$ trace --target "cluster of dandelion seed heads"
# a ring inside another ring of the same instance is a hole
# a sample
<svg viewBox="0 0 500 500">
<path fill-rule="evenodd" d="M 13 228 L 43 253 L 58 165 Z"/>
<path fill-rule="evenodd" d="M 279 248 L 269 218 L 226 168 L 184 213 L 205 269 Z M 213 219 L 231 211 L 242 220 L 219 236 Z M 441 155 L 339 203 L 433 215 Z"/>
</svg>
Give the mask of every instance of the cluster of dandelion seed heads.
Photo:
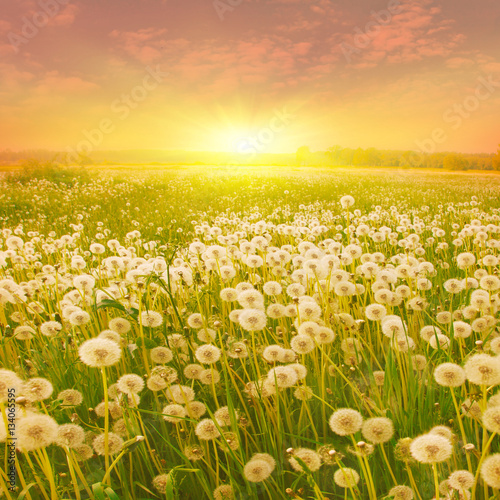
<svg viewBox="0 0 500 500">
<path fill-rule="evenodd" d="M 404 436 L 400 419 L 381 416 L 396 402 L 388 397 L 391 381 L 385 362 L 391 357 L 413 376 L 420 391 L 425 387 L 444 396 L 455 390 L 464 420 L 471 418 L 489 432 L 499 433 L 498 397 L 491 393 L 500 382 L 498 315 L 500 309 L 498 267 L 498 214 L 481 212 L 476 202 L 449 208 L 463 213 L 459 225 L 443 209 L 434 220 L 425 209 L 410 212 L 401 207 L 379 207 L 363 212 L 350 194 L 324 209 L 312 204 L 292 213 L 244 216 L 226 213 L 194 220 L 193 232 L 168 260 L 165 246 L 153 238 L 148 242 L 136 228 L 123 238 L 109 239 L 102 228 L 85 242 L 78 234 L 87 228 L 75 223 L 74 235 L 52 236 L 1 233 L 0 266 L 8 271 L 0 283 L 0 304 L 12 326 L 7 336 L 15 349 L 55 348 L 66 355 L 68 370 L 81 370 L 100 394 L 90 402 L 88 388 L 80 376 L 64 387 L 59 378 L 37 373 L 41 366 L 27 358 L 26 366 L 0 370 L 0 402 L 7 400 L 7 388 L 15 387 L 24 416 L 19 416 L 19 450 L 29 452 L 52 445 L 71 448 L 79 461 L 105 454 L 103 424 L 107 406 L 112 428 L 107 437 L 109 454 L 117 455 L 136 430 L 130 416 L 144 411 L 165 428 L 167 439 L 178 439 L 178 448 L 189 461 L 205 460 L 213 448 L 227 454 L 249 444 L 241 429 L 254 429 L 261 415 L 270 419 L 279 402 L 286 401 L 285 412 L 292 423 L 313 411 L 313 426 L 323 404 L 324 415 L 331 415 L 320 443 L 335 435 L 344 451 L 364 458 L 399 438 L 396 456 L 426 464 L 444 462 L 453 455 L 455 437 L 449 428 L 438 425 L 423 435 Z M 275 470 L 277 459 L 289 474 L 315 472 L 326 464 L 335 465 L 334 482 L 339 488 L 355 488 L 366 479 L 362 470 L 342 466 L 340 452 L 328 455 L 306 440 L 283 457 L 254 437 L 251 458 L 241 464 L 239 474 L 249 483 L 268 481 Z M 496 454 L 485 458 L 480 475 L 492 488 L 500 475 Z M 459 491 L 471 487 L 470 472 L 459 469 L 448 476 L 447 485 Z M 212 480 L 213 498 L 232 498 L 238 495 L 232 484 L 221 484 Z M 85 415 L 85 406 L 94 420 L 95 435 L 88 436 L 76 422 Z M 89 368 L 105 368 L 110 383 L 105 403 L 100 380 Z M 151 484 L 160 493 L 165 494 L 170 477 L 158 471 Z M 400 484 L 387 493 L 395 498 L 414 498 L 413 490 Z M 58 407 L 66 414 L 60 424 L 42 411 Z M 339 387 L 338 379 L 347 383 L 335 394 L 329 387 Z M 229 405 L 228 392 L 238 396 Z"/>
</svg>

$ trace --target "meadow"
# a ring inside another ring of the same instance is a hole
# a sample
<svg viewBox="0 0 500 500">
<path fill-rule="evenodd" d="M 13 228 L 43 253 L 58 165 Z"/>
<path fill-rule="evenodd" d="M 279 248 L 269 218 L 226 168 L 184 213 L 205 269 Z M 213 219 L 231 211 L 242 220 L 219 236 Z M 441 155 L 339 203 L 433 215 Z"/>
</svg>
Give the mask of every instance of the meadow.
<svg viewBox="0 0 500 500">
<path fill-rule="evenodd" d="M 117 169 L 97 171 L 76 180 L 0 178 L 0 497 L 11 500 L 294 499 L 397 499 L 500 499 L 500 331 L 498 324 L 500 305 L 500 177 L 419 172 L 262 168 Z"/>
</svg>

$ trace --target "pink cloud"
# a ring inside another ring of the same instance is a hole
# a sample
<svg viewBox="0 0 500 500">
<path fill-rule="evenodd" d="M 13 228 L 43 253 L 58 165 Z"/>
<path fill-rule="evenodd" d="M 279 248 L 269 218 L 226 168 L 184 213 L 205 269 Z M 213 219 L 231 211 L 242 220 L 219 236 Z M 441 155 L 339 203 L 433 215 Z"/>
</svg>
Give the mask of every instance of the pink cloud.
<svg viewBox="0 0 500 500">
<path fill-rule="evenodd" d="M 281 24 L 276 26 L 276 31 L 286 33 L 293 33 L 313 31 L 321 26 L 323 22 L 316 20 L 317 21 L 302 19 L 291 22 L 285 24 Z"/>
<path fill-rule="evenodd" d="M 310 9 L 311 11 L 317 14 L 325 14 L 325 10 L 318 6 L 314 5 L 310 7 Z"/>
<path fill-rule="evenodd" d="M 302 42 L 294 45 L 293 50 L 294 53 L 298 55 L 306 55 L 310 50 L 312 46 L 312 43 L 308 42 Z"/>
<path fill-rule="evenodd" d="M 0 33 L 6 33 L 11 30 L 11 23 L 5 20 L 1 20 L 0 18 Z"/>
<path fill-rule="evenodd" d="M 368 11 L 355 17 L 352 11 L 340 11 L 342 4 L 336 3 L 334 8 L 330 0 L 266 0 L 264 4 L 277 6 L 272 12 L 278 22 L 269 30 L 255 28 L 231 35 L 211 31 L 195 36 L 186 33 L 186 38 L 173 35 L 174 28 L 149 27 L 132 30 L 113 29 L 109 34 L 112 45 L 110 52 L 110 64 L 118 71 L 126 71 L 128 65 L 144 65 L 159 64 L 176 76 L 168 83 L 182 92 L 222 94 L 232 87 L 241 89 L 259 87 L 273 89 L 292 87 L 306 82 L 317 90 L 331 87 L 331 75 L 346 79 L 355 70 L 371 70 L 382 65 L 396 65 L 417 62 L 430 58 L 451 59 L 463 41 L 463 36 L 453 31 L 454 25 L 431 0 L 418 0 L 401 4 L 401 11 L 371 36 L 367 47 L 359 49 L 353 56 L 351 64 L 347 64 L 340 46 L 342 42 L 353 44 L 356 27 L 362 28 L 374 18 Z M 221 24 L 219 30 L 224 31 L 230 24 Z M 259 4 L 264 2 L 246 0 L 250 3 Z"/>
<path fill-rule="evenodd" d="M 84 94 L 98 88 L 98 85 L 92 82 L 84 80 L 83 78 L 76 76 L 68 76 L 62 75 L 57 71 L 48 71 L 38 82 L 35 91 L 40 94 L 50 93 L 55 91 L 72 95 L 79 94 Z"/>
<path fill-rule="evenodd" d="M 431 4 L 426 0 L 422 0 L 409 4 L 401 4 L 402 11 L 394 15 L 389 23 L 378 26 L 378 32 L 367 35 L 368 40 L 365 48 L 356 43 L 355 35 L 345 36 L 344 42 L 352 45 L 358 49 L 352 56 L 352 66 L 358 68 L 373 67 L 374 63 L 385 61 L 390 64 L 410 63 L 433 57 L 448 57 L 464 40 L 463 35 L 450 31 L 454 21 L 442 17 L 440 8 L 433 7 L 429 8 Z"/>
<path fill-rule="evenodd" d="M 142 63 L 154 60 L 169 68 L 179 86 L 184 87 L 186 83 L 207 92 L 222 93 L 242 85 L 260 85 L 279 80 L 289 83 L 294 80 L 289 77 L 298 74 L 300 65 L 308 62 L 307 58 L 299 62 L 298 57 L 307 55 L 311 51 L 312 43 L 308 42 L 295 43 L 287 38 L 275 36 L 260 38 L 255 37 L 221 45 L 209 40 L 193 42 L 182 39 L 167 39 L 165 31 L 142 30 L 135 33 L 112 32 L 110 37 L 117 42 L 114 51 L 124 54 Z M 145 57 L 145 51 L 153 49 L 153 57 Z M 153 48 L 161 46 L 161 52 Z M 206 79 L 211 80 L 208 85 Z"/>
<path fill-rule="evenodd" d="M 52 26 L 68 26 L 73 24 L 76 18 L 79 8 L 76 4 L 68 4 L 62 11 L 52 18 L 50 20 L 48 24 Z"/>
<path fill-rule="evenodd" d="M 33 80 L 35 76 L 32 72 L 20 69 L 13 64 L 4 63 L 0 63 L 0 78 L 2 82 L 2 88 L 19 88 L 23 84 L 29 82 Z"/>
<path fill-rule="evenodd" d="M 110 34 L 110 36 L 120 48 L 130 56 L 138 60 L 143 64 L 150 64 L 160 59 L 162 53 L 161 49 L 164 44 L 164 36 L 168 30 L 161 28 L 146 28 L 135 31 L 125 31 L 113 30 Z"/>
</svg>

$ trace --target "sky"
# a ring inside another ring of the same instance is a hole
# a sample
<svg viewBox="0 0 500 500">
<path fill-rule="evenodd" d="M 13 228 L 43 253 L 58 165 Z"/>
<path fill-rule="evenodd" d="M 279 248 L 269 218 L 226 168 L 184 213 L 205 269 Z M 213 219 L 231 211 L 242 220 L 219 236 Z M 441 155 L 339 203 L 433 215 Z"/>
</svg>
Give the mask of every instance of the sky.
<svg viewBox="0 0 500 500">
<path fill-rule="evenodd" d="M 500 142 L 500 2 L 496 0 L 381 0 L 0 0 L 0 149 L 44 149 L 89 152 L 97 150 L 156 149 L 246 152 L 250 147 L 260 152 L 293 152 L 304 144 L 317 151 L 333 146 L 426 151 L 495 152 Z"/>
</svg>

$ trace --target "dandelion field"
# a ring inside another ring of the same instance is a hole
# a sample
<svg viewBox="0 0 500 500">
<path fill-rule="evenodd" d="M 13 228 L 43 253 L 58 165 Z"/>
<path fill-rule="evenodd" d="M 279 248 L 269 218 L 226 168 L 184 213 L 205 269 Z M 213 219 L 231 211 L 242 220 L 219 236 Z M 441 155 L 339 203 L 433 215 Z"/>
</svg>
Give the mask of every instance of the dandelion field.
<svg viewBox="0 0 500 500">
<path fill-rule="evenodd" d="M 55 183 L 47 179 L 18 182 L 6 177 L 0 181 L 0 444 L 0 497 L 11 500 L 96 499 L 124 500 L 177 499 L 493 499 L 500 499 L 500 341 L 499 318 L 500 177 L 394 172 L 229 169 L 99 172 L 77 183 Z M 15 448 L 15 473 L 10 474 L 12 442 Z"/>
</svg>

